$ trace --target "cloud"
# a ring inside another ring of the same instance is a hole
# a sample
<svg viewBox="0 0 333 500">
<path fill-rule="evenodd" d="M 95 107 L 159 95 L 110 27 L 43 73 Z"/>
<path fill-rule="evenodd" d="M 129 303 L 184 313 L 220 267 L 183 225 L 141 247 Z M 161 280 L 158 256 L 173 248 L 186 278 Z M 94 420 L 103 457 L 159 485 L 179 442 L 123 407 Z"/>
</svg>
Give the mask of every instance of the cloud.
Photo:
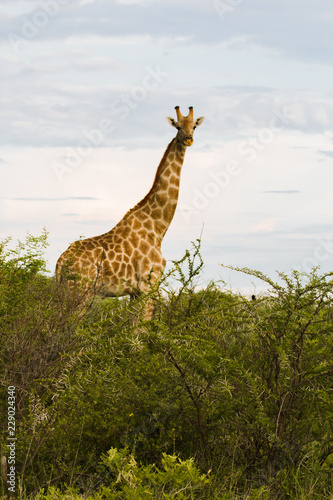
<svg viewBox="0 0 333 500">
<path fill-rule="evenodd" d="M 96 2 L 84 2 L 69 0 L 65 3 L 55 0 L 59 8 L 55 8 L 52 14 L 47 14 L 47 2 L 33 2 L 29 11 L 11 10 L 10 14 L 3 12 L 1 17 L 0 32 L 3 38 L 8 38 L 9 33 L 15 33 L 18 37 L 26 33 L 37 31 L 31 40 L 66 40 L 75 38 L 100 37 L 107 38 L 118 37 L 149 36 L 154 43 L 167 39 L 183 38 L 188 45 L 194 44 L 214 45 L 234 40 L 245 40 L 247 50 L 250 46 L 263 48 L 272 55 L 317 62 L 330 61 L 333 48 L 333 39 L 328 35 L 331 31 L 331 0 L 321 0 L 319 9 L 317 0 L 295 0 L 291 3 L 287 0 L 254 0 L 250 2 L 241 1 L 236 3 L 219 0 L 208 2 L 182 0 L 177 2 L 164 0 L 157 2 L 146 1 L 130 2 L 111 2 L 107 0 Z M 244 45 L 233 43 L 233 50 L 243 50 Z M 222 17 L 221 12 L 226 4 L 230 7 Z"/>
<path fill-rule="evenodd" d="M 92 201 L 97 200 L 100 198 L 90 197 L 81 197 L 69 196 L 71 197 L 53 198 L 33 197 L 27 197 L 7 198 L 3 198 L 1 199 L 6 199 L 14 201 L 29 201 L 36 202 L 34 201 L 41 202 L 55 202 L 73 200 L 79 200 Z"/>
<path fill-rule="evenodd" d="M 270 194 L 296 194 L 301 192 L 297 190 L 267 190 L 262 192 Z"/>
<path fill-rule="evenodd" d="M 297 91 L 279 90 L 279 76 L 297 78 L 299 68 L 286 65 L 285 59 L 307 60 L 315 64 L 329 62 L 333 48 L 330 20 L 330 0 L 322 0 L 320 10 L 314 0 L 296 0 L 291 4 L 285 0 L 260 0 L 233 2 L 223 21 L 219 15 L 218 5 L 227 4 L 226 0 L 206 2 L 190 0 L 128 3 L 102 0 L 93 2 L 51 0 L 60 7 L 30 39 L 21 34 L 32 23 L 38 24 L 39 14 L 47 4 L 47 0 L 22 3 L 15 0 L 3 4 L 0 28 L 6 51 L 0 54 L 2 92 L 0 99 L 2 118 L 0 133 L 3 143 L 25 146 L 76 146 L 83 138 L 83 130 L 95 129 L 104 118 L 114 120 L 117 128 L 105 138 L 102 147 L 117 144 L 136 148 L 135 141 L 141 143 L 144 137 L 158 137 L 163 129 L 158 125 L 166 114 L 165 103 L 194 105 L 205 113 L 221 136 L 239 134 L 248 135 L 269 125 L 275 110 L 280 110 L 287 106 L 289 115 L 288 129 L 322 133 L 333 128 L 333 103 L 330 94 L 313 95 L 311 91 L 300 90 L 304 81 L 300 75 Z M 130 118 L 122 121 L 114 110 L 142 84 L 147 62 L 157 64 L 170 75 L 142 101 L 129 104 Z M 22 47 L 8 51 L 10 32 L 23 38 Z M 271 74 L 271 86 L 267 85 L 267 74 Z"/>
<path fill-rule="evenodd" d="M 121 145 L 128 147 L 137 147 L 135 143 L 142 144 L 142 140 L 150 141 L 151 136 L 156 138 L 169 131 L 164 122 L 164 116 L 171 113 L 173 107 L 164 104 L 183 102 L 196 105 L 196 112 L 206 114 L 207 124 L 201 133 L 205 138 L 216 133 L 225 138 L 231 135 L 245 136 L 256 135 L 261 129 L 274 128 L 322 133 L 333 128 L 333 102 L 328 98 L 315 99 L 305 94 L 301 97 L 292 92 L 286 93 L 272 89 L 225 87 L 213 88 L 207 93 L 203 88 L 189 89 L 185 96 L 180 96 L 179 90 L 167 89 L 167 81 L 152 92 L 148 91 L 144 100 L 136 101 L 131 97 L 142 84 L 139 79 L 132 85 L 120 85 L 100 84 L 97 79 L 92 85 L 70 84 L 52 82 L 45 86 L 44 77 L 38 82 L 38 73 L 33 76 L 17 76 L 16 82 L 9 79 L 0 101 L 3 119 L 0 128 L 2 142 L 25 146 L 78 146 L 80 142 L 87 139 L 86 135 L 99 128 L 102 120 L 110 120 L 114 123 L 112 132 L 104 134 L 102 143 L 98 146 Z M 21 97 L 13 104 L 8 95 L 13 91 Z M 21 84 L 22 78 L 27 83 L 23 89 Z"/>
<path fill-rule="evenodd" d="M 84 54 L 79 55 L 81 56 L 75 58 L 71 65 L 74 68 L 84 72 L 89 71 L 101 71 L 118 70 L 122 68 L 123 64 L 119 60 L 107 57 L 97 56 L 90 57 Z"/>
<path fill-rule="evenodd" d="M 318 151 L 320 154 L 326 156 L 330 158 L 333 158 L 333 151 L 327 151 L 322 150 Z"/>
<path fill-rule="evenodd" d="M 310 241 L 314 241 L 312 236 L 318 236 L 333 235 L 333 224 L 325 224 L 317 223 L 315 224 L 306 224 L 298 226 L 293 227 L 291 231 L 293 235 L 294 234 L 301 234 Z"/>
<path fill-rule="evenodd" d="M 105 231 L 105 229 L 109 230 L 113 228 L 116 224 L 118 222 L 111 220 L 113 221 L 107 221 L 104 219 L 90 219 L 88 220 L 75 220 L 74 219 L 73 224 L 81 225 L 85 225 L 89 226 L 90 229 L 95 227 L 93 226 L 102 226 L 104 231 Z"/>
</svg>

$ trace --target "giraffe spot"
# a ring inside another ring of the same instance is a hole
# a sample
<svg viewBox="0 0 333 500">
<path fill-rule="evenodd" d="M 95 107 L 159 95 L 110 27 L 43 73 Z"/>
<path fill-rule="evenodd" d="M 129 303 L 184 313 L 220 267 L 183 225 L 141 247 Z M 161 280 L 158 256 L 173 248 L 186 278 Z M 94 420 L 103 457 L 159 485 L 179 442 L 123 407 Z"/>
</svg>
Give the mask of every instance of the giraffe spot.
<svg viewBox="0 0 333 500">
<path fill-rule="evenodd" d="M 149 261 L 148 257 L 144 257 L 142 260 L 142 270 L 143 274 L 145 272 L 149 272 L 151 270 L 150 259 Z"/>
<path fill-rule="evenodd" d="M 110 273 L 110 269 L 111 269 L 109 260 L 105 260 L 103 263 L 103 270 L 104 274 L 108 274 Z"/>
<path fill-rule="evenodd" d="M 126 263 L 130 262 L 130 257 L 128 255 L 124 254 L 123 255 L 123 261 Z"/>
<path fill-rule="evenodd" d="M 159 181 L 159 189 L 162 191 L 166 191 L 168 187 L 169 183 L 167 179 L 164 178 Z"/>
<path fill-rule="evenodd" d="M 162 217 L 162 213 L 161 209 L 156 209 L 152 211 L 151 216 L 154 219 L 160 219 Z"/>
<path fill-rule="evenodd" d="M 135 218 L 133 225 L 133 229 L 135 230 L 139 230 L 142 226 L 142 224 L 140 220 L 136 219 Z"/>
<path fill-rule="evenodd" d="M 149 251 L 148 258 L 149 258 L 151 262 L 156 262 L 160 260 L 160 258 L 159 254 L 156 250 L 155 248 L 151 248 L 150 253 Z"/>
<path fill-rule="evenodd" d="M 156 219 L 154 222 L 154 227 L 155 235 L 157 235 L 157 236 L 158 241 L 160 237 L 159 236 L 164 229 L 164 227 L 165 225 L 163 220 L 161 219 L 157 221 Z"/>
<path fill-rule="evenodd" d="M 133 249 L 131 243 L 127 240 L 125 240 L 123 244 L 124 250 L 126 255 L 131 256 L 133 252 Z"/>
<path fill-rule="evenodd" d="M 160 193 L 157 195 L 156 196 L 156 200 L 159 205 L 165 205 L 167 203 L 168 197 L 168 193 L 164 192 L 165 193 Z"/>
<path fill-rule="evenodd" d="M 117 273 L 120 267 L 120 263 L 116 261 L 112 262 L 112 269 L 114 273 Z"/>
<path fill-rule="evenodd" d="M 126 264 L 124 263 L 121 264 L 120 273 L 123 276 L 127 275 L 126 274 Z"/>
<path fill-rule="evenodd" d="M 136 263 L 140 262 L 140 261 L 142 258 L 142 256 L 138 249 L 137 248 L 134 252 L 132 259 L 132 263 Z"/>
<path fill-rule="evenodd" d="M 170 177 L 170 184 L 176 185 L 178 188 L 180 183 L 179 181 L 179 177 L 174 174 Z"/>
<path fill-rule="evenodd" d="M 144 228 L 149 231 L 153 230 L 153 221 L 150 219 L 148 219 L 148 220 L 144 222 Z"/>
<path fill-rule="evenodd" d="M 172 168 L 169 166 L 168 166 L 164 169 L 163 174 L 167 179 L 172 173 Z"/>
<path fill-rule="evenodd" d="M 145 255 L 147 254 L 150 248 L 149 244 L 145 241 L 141 241 L 139 246 L 139 250 Z"/>
<path fill-rule="evenodd" d="M 174 212 L 171 206 L 172 205 L 167 205 L 163 211 L 163 218 L 166 220 L 171 220 L 172 216 L 173 216 Z"/>
<path fill-rule="evenodd" d="M 170 199 L 177 199 L 178 195 L 178 189 L 171 187 L 170 186 L 168 193 Z"/>
<path fill-rule="evenodd" d="M 113 260 L 115 258 L 115 254 L 114 250 L 109 250 L 108 254 L 107 255 L 107 256 L 109 260 Z"/>
</svg>

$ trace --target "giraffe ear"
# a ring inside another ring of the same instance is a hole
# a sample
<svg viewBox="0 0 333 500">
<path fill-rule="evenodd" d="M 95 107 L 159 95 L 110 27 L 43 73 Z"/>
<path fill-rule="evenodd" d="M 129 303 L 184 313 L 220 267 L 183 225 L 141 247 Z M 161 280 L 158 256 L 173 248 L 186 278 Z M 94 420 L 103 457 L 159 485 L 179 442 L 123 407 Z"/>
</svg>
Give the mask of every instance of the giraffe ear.
<svg viewBox="0 0 333 500">
<path fill-rule="evenodd" d="M 170 125 L 178 129 L 179 128 L 178 124 L 173 118 L 167 117 L 166 118 L 167 120 Z"/>
<path fill-rule="evenodd" d="M 196 119 L 195 123 L 195 127 L 199 126 L 203 123 L 204 119 L 204 117 L 199 117 L 201 118 Z"/>
</svg>

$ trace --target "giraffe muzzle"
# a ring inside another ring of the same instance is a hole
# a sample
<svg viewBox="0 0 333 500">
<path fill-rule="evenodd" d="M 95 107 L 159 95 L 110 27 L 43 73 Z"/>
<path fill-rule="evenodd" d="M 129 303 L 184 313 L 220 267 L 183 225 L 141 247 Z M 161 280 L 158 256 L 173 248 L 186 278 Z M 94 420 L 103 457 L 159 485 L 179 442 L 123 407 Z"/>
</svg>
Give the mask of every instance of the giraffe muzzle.
<svg viewBox="0 0 333 500">
<path fill-rule="evenodd" d="M 187 136 L 185 136 L 185 138 L 184 142 L 187 146 L 191 146 L 192 145 L 194 141 L 193 140 L 193 136 L 191 135 Z"/>
</svg>

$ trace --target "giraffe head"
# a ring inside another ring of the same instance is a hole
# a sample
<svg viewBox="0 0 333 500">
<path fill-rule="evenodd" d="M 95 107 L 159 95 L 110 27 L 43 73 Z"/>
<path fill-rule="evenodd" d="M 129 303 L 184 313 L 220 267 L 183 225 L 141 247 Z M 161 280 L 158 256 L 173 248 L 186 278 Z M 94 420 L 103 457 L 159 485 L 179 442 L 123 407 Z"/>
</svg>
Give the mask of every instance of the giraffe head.
<svg viewBox="0 0 333 500">
<path fill-rule="evenodd" d="M 193 118 L 193 107 L 189 107 L 189 113 L 185 118 L 180 111 L 179 106 L 175 107 L 177 115 L 177 121 L 172 118 L 166 117 L 171 126 L 174 126 L 178 131 L 177 138 L 187 146 L 191 146 L 193 143 L 193 135 L 194 129 L 198 126 L 202 124 L 204 117 L 201 117 L 195 120 Z"/>
</svg>

